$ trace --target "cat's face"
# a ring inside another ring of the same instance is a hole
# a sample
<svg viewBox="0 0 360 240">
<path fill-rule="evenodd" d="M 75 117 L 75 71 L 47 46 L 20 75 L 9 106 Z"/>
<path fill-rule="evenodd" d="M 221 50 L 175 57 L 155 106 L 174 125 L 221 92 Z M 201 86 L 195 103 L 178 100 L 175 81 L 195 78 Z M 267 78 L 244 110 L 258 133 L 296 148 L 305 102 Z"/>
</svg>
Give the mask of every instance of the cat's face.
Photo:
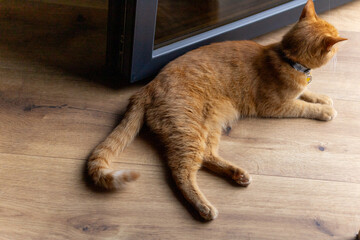
<svg viewBox="0 0 360 240">
<path fill-rule="evenodd" d="M 337 43 L 348 39 L 339 37 L 338 32 L 335 27 L 317 16 L 315 10 L 313 0 L 308 0 L 308 1 L 304 8 L 299 20 L 291 30 L 283 37 L 282 44 L 285 52 L 295 60 L 300 63 L 309 68 L 317 68 L 327 63 L 335 54 L 337 50 L 336 42 Z"/>
</svg>

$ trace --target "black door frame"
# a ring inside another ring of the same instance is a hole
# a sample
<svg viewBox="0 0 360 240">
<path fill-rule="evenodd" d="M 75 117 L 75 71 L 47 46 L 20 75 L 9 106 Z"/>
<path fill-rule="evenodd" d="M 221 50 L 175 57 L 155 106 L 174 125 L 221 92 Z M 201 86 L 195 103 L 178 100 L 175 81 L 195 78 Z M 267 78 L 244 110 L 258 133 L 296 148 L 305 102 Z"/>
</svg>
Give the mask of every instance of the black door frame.
<svg viewBox="0 0 360 240">
<path fill-rule="evenodd" d="M 273 8 L 245 18 L 187 38 L 154 50 L 155 24 L 156 24 L 157 4 L 158 0 L 109 0 L 108 33 L 106 62 L 111 74 L 118 76 L 118 81 L 134 82 L 154 76 L 166 63 L 190 50 L 209 43 L 227 40 L 235 40 L 250 39 L 282 27 L 297 21 L 299 17 L 306 0 L 294 0 Z M 316 11 L 320 13 L 344 4 L 353 0 L 314 0 Z"/>
</svg>

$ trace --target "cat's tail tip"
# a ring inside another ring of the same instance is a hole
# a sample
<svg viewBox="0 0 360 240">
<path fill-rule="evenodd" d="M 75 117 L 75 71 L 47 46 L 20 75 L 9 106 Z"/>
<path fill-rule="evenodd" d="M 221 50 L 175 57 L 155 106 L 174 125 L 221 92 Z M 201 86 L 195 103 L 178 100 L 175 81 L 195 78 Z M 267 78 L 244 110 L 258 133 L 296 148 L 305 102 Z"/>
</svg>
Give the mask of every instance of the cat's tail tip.
<svg viewBox="0 0 360 240">
<path fill-rule="evenodd" d="M 89 174 L 90 176 L 93 180 L 96 186 L 104 188 L 108 190 L 117 190 L 123 188 L 126 183 L 134 181 L 140 177 L 140 175 L 138 172 L 130 170 L 114 170 L 107 168 L 103 168 L 93 169 L 89 168 Z"/>
</svg>

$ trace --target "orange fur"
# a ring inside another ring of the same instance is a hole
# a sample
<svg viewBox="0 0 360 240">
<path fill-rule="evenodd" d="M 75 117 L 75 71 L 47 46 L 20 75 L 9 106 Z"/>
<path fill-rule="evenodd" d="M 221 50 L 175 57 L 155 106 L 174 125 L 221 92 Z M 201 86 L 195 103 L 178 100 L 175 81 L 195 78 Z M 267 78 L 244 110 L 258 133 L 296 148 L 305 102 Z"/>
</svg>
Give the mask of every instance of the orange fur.
<svg viewBox="0 0 360 240">
<path fill-rule="evenodd" d="M 312 0 L 308 0 L 299 21 L 283 38 L 281 42 L 263 46 L 251 41 L 235 41 L 211 44 L 190 52 L 169 63 L 152 82 L 145 86 L 131 98 L 125 117 L 117 128 L 95 149 L 88 162 L 89 173 L 96 184 L 109 189 L 119 188 L 126 182 L 135 180 L 139 175 L 132 171 L 114 171 L 110 169 L 111 158 L 124 149 L 133 139 L 144 123 L 159 136 L 166 149 L 168 164 L 177 185 L 185 197 L 205 220 L 216 219 L 218 212 L 204 196 L 197 185 L 196 180 L 197 171 L 203 166 L 219 174 L 229 177 L 242 186 L 250 185 L 251 177 L 247 172 L 221 158 L 218 154 L 218 144 L 222 129 L 240 117 L 300 117 L 329 121 L 337 115 L 329 97 L 306 91 L 307 83 L 304 73 L 295 70 L 284 60 L 284 56 L 309 68 L 316 68 L 325 64 L 334 54 L 336 50 L 334 44 L 345 39 L 339 37 L 335 28 L 316 15 Z"/>
</svg>

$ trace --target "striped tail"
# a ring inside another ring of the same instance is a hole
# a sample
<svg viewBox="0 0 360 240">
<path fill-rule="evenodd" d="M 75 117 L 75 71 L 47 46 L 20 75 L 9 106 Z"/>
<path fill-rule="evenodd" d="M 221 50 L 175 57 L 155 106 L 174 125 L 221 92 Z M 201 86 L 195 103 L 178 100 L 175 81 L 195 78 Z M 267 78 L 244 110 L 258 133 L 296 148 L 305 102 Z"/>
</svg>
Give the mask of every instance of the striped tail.
<svg viewBox="0 0 360 240">
<path fill-rule="evenodd" d="M 119 170 L 117 171 L 110 168 L 111 161 L 114 156 L 123 151 L 126 146 L 131 143 L 143 125 L 145 110 L 145 99 L 143 96 L 144 91 L 141 91 L 132 97 L 128 106 L 128 108 L 122 121 L 104 141 L 96 147 L 88 160 L 88 173 L 96 185 L 108 189 L 120 189 L 126 182 L 130 182 L 136 180 L 140 176 L 138 172 L 127 170 Z"/>
</svg>

